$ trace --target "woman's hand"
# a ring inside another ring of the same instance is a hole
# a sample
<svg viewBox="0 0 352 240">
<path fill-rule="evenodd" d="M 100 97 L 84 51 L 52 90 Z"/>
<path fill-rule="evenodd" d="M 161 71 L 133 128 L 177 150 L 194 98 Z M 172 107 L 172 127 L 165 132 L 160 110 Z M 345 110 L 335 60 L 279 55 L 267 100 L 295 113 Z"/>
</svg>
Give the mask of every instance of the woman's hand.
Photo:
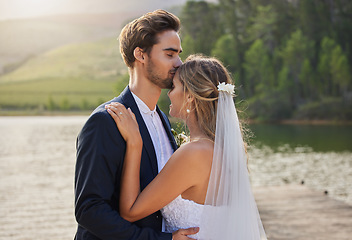
<svg viewBox="0 0 352 240">
<path fill-rule="evenodd" d="M 105 106 L 105 107 L 114 120 L 122 136 L 126 142 L 127 144 L 135 146 L 140 146 L 144 143 L 142 143 L 142 139 L 139 131 L 139 127 L 134 114 L 129 107 L 127 110 L 124 105 L 121 104 L 116 102 L 113 102 L 109 104 Z"/>
</svg>

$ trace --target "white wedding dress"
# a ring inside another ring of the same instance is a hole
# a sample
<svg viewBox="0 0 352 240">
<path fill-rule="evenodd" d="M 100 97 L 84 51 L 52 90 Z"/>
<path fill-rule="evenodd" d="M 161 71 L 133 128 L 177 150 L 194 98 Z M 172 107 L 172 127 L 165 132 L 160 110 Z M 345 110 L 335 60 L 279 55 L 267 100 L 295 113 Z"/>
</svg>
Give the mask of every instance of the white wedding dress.
<svg viewBox="0 0 352 240">
<path fill-rule="evenodd" d="M 179 229 L 184 229 L 192 227 L 200 227 L 201 217 L 202 213 L 206 205 L 199 204 L 191 200 L 183 199 L 180 194 L 179 196 L 163 208 L 160 210 L 163 216 L 165 221 L 165 231 L 171 233 Z M 189 235 L 190 238 L 199 239 L 199 233 L 193 235 Z"/>
<path fill-rule="evenodd" d="M 161 210 L 162 214 L 165 219 L 165 231 L 170 232 L 191 227 L 200 227 L 200 232 L 190 237 L 203 240 L 216 240 L 220 239 L 225 240 L 267 240 L 254 197 L 251 190 L 247 166 L 247 157 L 242 137 L 241 129 L 233 99 L 234 91 L 234 85 L 222 83 L 218 85 L 219 94 L 217 110 L 213 160 L 206 197 L 204 205 L 198 204 L 190 200 L 183 199 L 181 195 L 179 196 Z"/>
<path fill-rule="evenodd" d="M 200 232 L 190 237 L 203 240 L 216 240 L 220 239 L 227 240 L 267 240 L 254 197 L 251 190 L 247 166 L 247 158 L 242 137 L 242 133 L 233 99 L 234 89 L 234 85 L 222 83 L 218 87 L 219 91 L 213 159 L 210 177 L 204 205 L 195 203 L 194 201 L 183 199 L 181 195 L 164 207 L 161 211 L 165 221 L 165 231 L 170 232 L 191 227 L 200 227 Z"/>
</svg>

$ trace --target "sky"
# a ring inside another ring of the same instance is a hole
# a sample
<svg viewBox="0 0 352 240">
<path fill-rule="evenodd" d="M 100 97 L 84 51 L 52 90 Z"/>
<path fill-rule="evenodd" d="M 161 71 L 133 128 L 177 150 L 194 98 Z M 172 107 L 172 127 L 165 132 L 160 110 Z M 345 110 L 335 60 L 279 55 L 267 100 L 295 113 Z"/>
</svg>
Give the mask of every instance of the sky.
<svg viewBox="0 0 352 240">
<path fill-rule="evenodd" d="M 149 0 L 145 1 L 135 0 L 0 0 L 0 20 L 23 18 L 28 18 L 40 16 L 60 14 L 85 13 L 117 12 L 123 10 L 135 10 L 146 9 L 150 10 L 158 8 L 164 8 L 169 6 L 183 4 L 187 0 Z"/>
</svg>

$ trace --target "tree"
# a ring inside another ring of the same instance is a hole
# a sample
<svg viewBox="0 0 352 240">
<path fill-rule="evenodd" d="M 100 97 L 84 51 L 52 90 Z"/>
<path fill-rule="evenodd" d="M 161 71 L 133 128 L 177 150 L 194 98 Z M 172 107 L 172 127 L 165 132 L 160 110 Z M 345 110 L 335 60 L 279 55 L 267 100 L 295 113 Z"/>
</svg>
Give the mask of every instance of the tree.
<svg viewBox="0 0 352 240">
<path fill-rule="evenodd" d="M 284 48 L 281 53 L 282 58 L 284 67 L 288 68 L 288 76 L 292 82 L 292 88 L 290 89 L 291 93 L 290 95 L 293 96 L 293 107 L 297 107 L 298 104 L 304 99 L 303 94 L 305 86 L 301 82 L 299 77 L 302 70 L 302 63 L 307 59 L 311 59 L 313 54 L 313 49 L 314 43 L 303 35 L 301 30 L 297 29 L 294 33 L 292 33 Z"/>
<path fill-rule="evenodd" d="M 288 67 L 286 66 L 284 66 L 281 70 L 278 75 L 278 86 L 277 88 L 279 92 L 281 92 L 287 101 L 290 102 L 290 107 L 292 108 L 294 104 L 294 98 L 293 93 L 291 89 L 292 89 L 294 85 L 292 79 L 290 79 L 289 74 L 290 71 Z"/>
<path fill-rule="evenodd" d="M 302 97 L 305 99 L 312 99 L 317 98 L 317 93 L 318 92 L 314 91 L 315 79 L 312 66 L 309 59 L 305 59 L 303 62 L 300 74 L 299 75 L 300 83 L 304 86 L 302 90 Z"/>
<path fill-rule="evenodd" d="M 277 30 L 277 14 L 271 5 L 262 6 L 258 5 L 256 9 L 257 14 L 253 17 L 251 26 L 248 29 L 248 33 L 249 37 L 248 38 L 251 42 L 257 39 L 261 39 L 265 46 L 270 50 L 271 54 L 277 46 L 274 35 Z"/>
<path fill-rule="evenodd" d="M 245 61 L 243 65 L 245 74 L 245 88 L 247 93 L 249 97 L 254 95 L 258 93 L 257 89 L 265 89 L 274 87 L 273 81 L 274 77 L 273 72 L 273 66 L 271 62 L 270 57 L 268 53 L 268 49 L 265 47 L 263 42 L 261 39 L 257 39 L 251 46 L 245 54 Z"/>
<path fill-rule="evenodd" d="M 334 87 L 333 91 L 334 95 L 338 96 L 340 94 L 338 93 L 346 92 L 348 86 L 351 85 L 351 80 L 350 69 L 348 63 L 347 57 L 343 54 L 342 49 L 338 44 L 333 50 L 331 54 L 330 70 Z"/>
<path fill-rule="evenodd" d="M 319 83 L 318 84 L 320 90 L 320 94 L 328 95 L 332 95 L 331 91 L 332 87 L 332 78 L 330 69 L 331 55 L 331 54 L 333 50 L 336 46 L 336 42 L 332 39 L 328 37 L 324 37 L 322 41 L 321 40 L 320 54 L 319 58 L 318 67 L 319 78 L 321 82 Z"/>
<path fill-rule="evenodd" d="M 225 34 L 219 38 L 215 44 L 215 46 L 212 51 L 211 54 L 216 57 L 220 59 L 229 70 L 229 71 L 234 72 L 240 68 L 240 63 L 238 59 L 236 48 L 236 43 L 233 36 L 230 34 Z"/>
<path fill-rule="evenodd" d="M 330 96 L 338 96 L 342 90 L 347 91 L 349 85 L 351 87 L 351 76 L 350 69 L 347 56 L 344 53 L 340 45 L 339 45 L 331 38 L 326 37 L 321 41 L 320 55 L 319 59 L 318 70 L 319 76 L 322 81 L 321 85 L 323 90 L 323 94 Z"/>
<path fill-rule="evenodd" d="M 188 1 L 183 8 L 181 15 L 181 19 L 182 25 L 181 34 L 186 36 L 190 36 L 193 41 L 193 50 L 197 53 L 202 53 L 209 56 L 213 48 L 217 40 L 223 33 L 223 28 L 221 22 L 221 14 L 219 10 L 219 6 L 216 4 L 210 3 L 203 1 Z"/>
<path fill-rule="evenodd" d="M 250 24 L 250 20 L 253 13 L 253 9 L 250 0 L 219 0 L 219 7 L 223 20 L 223 24 L 225 28 L 225 32 L 231 34 L 233 37 L 236 48 L 236 61 L 240 63 L 244 63 L 244 54 L 247 48 L 249 43 L 246 42 L 248 38 L 247 35 L 247 29 Z M 241 67 L 238 72 L 237 72 L 239 76 L 244 77 L 244 71 Z"/>
<path fill-rule="evenodd" d="M 220 59 L 237 78 L 236 85 L 245 91 L 239 91 L 240 97 L 245 99 L 250 103 L 251 117 L 267 119 L 280 119 L 292 116 L 294 112 L 300 109 L 312 110 L 312 106 L 320 106 L 318 101 L 327 97 L 334 103 L 351 103 L 352 77 L 351 67 L 352 59 L 352 2 L 348 0 L 323 0 L 319 1 L 299 0 L 218 0 L 216 4 L 203 1 L 189 1 L 185 6 L 182 22 L 183 26 L 183 45 L 185 53 L 198 53 L 211 54 Z M 349 104 L 345 104 L 346 112 L 350 112 L 348 108 Z M 328 107 L 334 106 L 328 103 Z"/>
<path fill-rule="evenodd" d="M 66 96 L 62 98 L 60 104 L 60 109 L 64 111 L 66 111 L 70 109 L 71 108 L 70 103 L 67 97 Z"/>
<path fill-rule="evenodd" d="M 49 95 L 47 105 L 46 103 L 46 108 L 51 111 L 55 110 L 57 108 L 56 104 L 51 95 Z"/>
<path fill-rule="evenodd" d="M 329 4 L 323 1 L 302 0 L 298 1 L 297 18 L 299 28 L 301 29 L 304 35 L 315 42 L 319 43 L 321 39 L 325 36 L 329 36 L 331 31 L 331 22 Z"/>
<path fill-rule="evenodd" d="M 352 9 L 352 1 L 348 0 L 326 0 L 327 4 L 330 8 L 330 17 L 332 22 L 334 31 L 332 36 L 334 36 L 336 41 L 341 47 L 346 54 L 347 57 L 350 64 L 352 63 L 352 13 L 351 15 Z"/>
<path fill-rule="evenodd" d="M 181 36 L 182 40 L 182 48 L 183 50 L 181 54 L 181 58 L 184 60 L 190 55 L 196 53 L 194 46 L 194 41 L 191 36 L 186 34 L 187 35 Z"/>
</svg>

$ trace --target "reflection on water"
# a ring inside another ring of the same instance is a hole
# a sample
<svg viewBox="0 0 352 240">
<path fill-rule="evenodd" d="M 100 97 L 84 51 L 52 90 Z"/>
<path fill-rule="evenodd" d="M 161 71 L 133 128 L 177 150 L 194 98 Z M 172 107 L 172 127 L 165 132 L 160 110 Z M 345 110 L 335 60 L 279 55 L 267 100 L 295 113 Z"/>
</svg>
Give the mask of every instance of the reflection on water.
<svg viewBox="0 0 352 240">
<path fill-rule="evenodd" d="M 55 239 L 69 239 L 73 237 L 76 226 L 73 205 L 74 200 L 73 189 L 75 158 L 75 141 L 78 133 L 87 118 L 86 117 L 0 117 L 0 216 L 0 235 L 6 239 L 10 238 L 19 239 L 43 239 L 48 235 Z M 330 196 L 340 199 L 352 204 L 352 170 L 351 127 L 342 128 L 336 127 L 279 126 L 263 125 L 252 125 L 251 128 L 256 136 L 250 149 L 250 156 L 249 167 L 251 171 L 251 179 L 254 185 L 280 185 L 288 183 L 299 183 L 303 180 L 309 186 L 322 192 L 327 190 Z"/>
<path fill-rule="evenodd" d="M 256 145 L 264 145 L 276 149 L 286 145 L 287 144 L 293 147 L 298 147 L 302 146 L 311 148 L 313 151 L 322 152 L 335 152 L 348 151 L 352 152 L 352 125 L 347 126 L 337 125 L 332 125 L 328 126 L 324 125 L 283 125 L 261 124 L 253 124 L 248 127 L 254 134 L 253 143 Z"/>
</svg>

